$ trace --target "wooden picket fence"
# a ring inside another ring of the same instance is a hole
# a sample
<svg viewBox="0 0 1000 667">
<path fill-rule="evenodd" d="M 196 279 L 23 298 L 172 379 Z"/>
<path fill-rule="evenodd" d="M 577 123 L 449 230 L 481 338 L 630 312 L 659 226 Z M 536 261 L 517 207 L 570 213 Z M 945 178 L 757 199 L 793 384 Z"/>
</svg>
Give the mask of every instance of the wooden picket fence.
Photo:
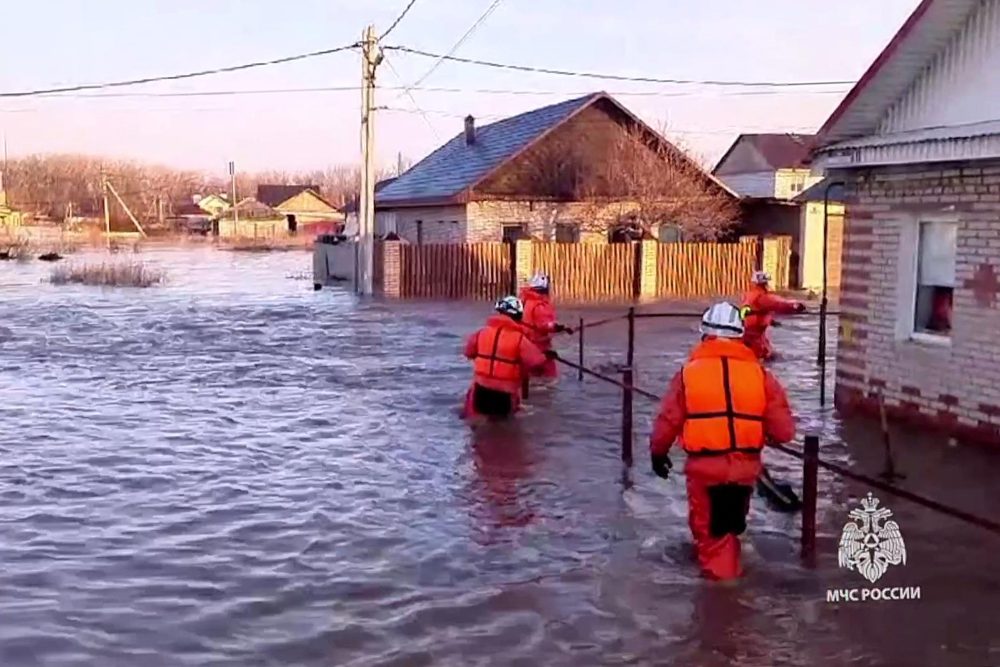
<svg viewBox="0 0 1000 667">
<path fill-rule="evenodd" d="M 423 245 L 401 244 L 400 251 L 399 297 L 406 298 L 485 299 L 495 299 L 508 292 L 511 282 L 512 253 L 510 244 L 498 243 L 480 243 L 476 244 L 437 244 Z"/>
<path fill-rule="evenodd" d="M 552 278 L 552 295 L 556 300 L 583 302 L 615 301 L 631 299 L 634 291 L 637 245 L 627 243 L 617 244 L 592 243 L 580 244 L 548 243 L 533 243 L 531 250 L 531 270 L 546 272 Z"/>
<path fill-rule="evenodd" d="M 756 258 L 756 245 L 749 243 L 671 243 L 659 245 L 657 255 L 657 296 L 663 298 L 685 298 L 715 295 L 732 295 L 740 293 L 746 289 L 749 277 L 754 269 Z"/>
<path fill-rule="evenodd" d="M 762 257 L 758 257 L 758 243 L 580 243 L 572 244 L 538 242 L 416 245 L 408 243 L 384 242 L 376 246 L 375 282 L 387 295 L 397 298 L 455 299 L 492 300 L 510 292 L 518 277 L 522 281 L 536 271 L 544 271 L 552 277 L 554 298 L 564 302 L 603 302 L 663 298 L 686 298 L 735 295 L 743 292 L 758 261 L 764 259 L 764 268 L 775 274 L 775 286 L 781 289 L 787 281 L 790 240 L 786 238 L 764 240 Z"/>
</svg>

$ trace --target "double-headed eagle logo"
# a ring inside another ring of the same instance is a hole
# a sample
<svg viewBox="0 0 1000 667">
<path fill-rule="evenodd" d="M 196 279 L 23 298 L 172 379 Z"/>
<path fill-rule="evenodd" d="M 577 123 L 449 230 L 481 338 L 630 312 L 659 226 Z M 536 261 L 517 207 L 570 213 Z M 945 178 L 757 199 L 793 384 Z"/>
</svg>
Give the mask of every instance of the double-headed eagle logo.
<svg viewBox="0 0 1000 667">
<path fill-rule="evenodd" d="M 906 564 L 906 548 L 897 523 L 890 519 L 892 512 L 886 508 L 879 508 L 879 500 L 869 493 L 861 500 L 860 507 L 852 510 L 849 515 L 854 520 L 845 524 L 841 536 L 838 553 L 839 566 L 851 570 L 855 570 L 872 583 L 876 582 L 888 569 L 890 565 Z"/>
</svg>

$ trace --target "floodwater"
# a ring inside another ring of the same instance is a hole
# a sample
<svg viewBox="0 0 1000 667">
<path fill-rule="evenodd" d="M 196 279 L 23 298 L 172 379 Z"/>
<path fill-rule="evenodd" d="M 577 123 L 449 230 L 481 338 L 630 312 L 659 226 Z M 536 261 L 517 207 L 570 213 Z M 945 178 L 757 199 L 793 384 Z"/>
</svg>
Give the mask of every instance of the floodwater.
<svg viewBox="0 0 1000 667">
<path fill-rule="evenodd" d="M 876 491 L 898 520 L 907 548 L 907 563 L 890 569 L 878 586 L 921 587 L 921 600 L 827 603 L 827 588 L 865 588 L 866 580 L 837 566 L 836 543 L 848 512 L 869 489 L 821 473 L 819 560 L 815 570 L 797 559 L 798 517 L 776 514 L 755 499 L 747 542 L 748 576 L 735 587 L 703 582 L 690 561 L 682 476 L 663 481 L 649 473 L 644 448 L 654 405 L 637 398 L 636 464 L 625 483 L 619 457 L 620 393 L 612 386 L 566 374 L 555 390 L 533 392 L 526 413 L 511 427 L 472 434 L 456 415 L 470 372 L 459 352 L 463 336 L 480 324 L 490 304 L 360 302 L 337 287 L 313 293 L 306 253 L 251 255 L 201 250 L 147 250 L 140 257 L 168 269 L 170 285 L 141 291 L 49 286 L 43 262 L 0 266 L 0 666 L 369 665 L 756 665 L 1000 666 L 1000 576 L 995 565 L 1000 538 Z M 880 437 L 869 422 L 841 423 L 830 409 L 819 411 L 815 320 L 789 320 L 773 337 L 786 356 L 772 368 L 788 387 L 803 429 L 822 433 L 823 456 L 871 474 L 882 468 Z M 893 430 L 903 486 L 996 518 L 1000 464 L 995 452 L 947 446 L 936 437 Z M 659 393 L 695 338 L 693 321 L 641 320 L 637 328 L 639 384 Z M 587 365 L 607 369 L 623 361 L 623 322 L 587 332 Z M 799 485 L 798 462 L 775 452 L 767 457 L 773 472 Z M 575 342 L 565 339 L 563 352 L 575 356 Z"/>
</svg>

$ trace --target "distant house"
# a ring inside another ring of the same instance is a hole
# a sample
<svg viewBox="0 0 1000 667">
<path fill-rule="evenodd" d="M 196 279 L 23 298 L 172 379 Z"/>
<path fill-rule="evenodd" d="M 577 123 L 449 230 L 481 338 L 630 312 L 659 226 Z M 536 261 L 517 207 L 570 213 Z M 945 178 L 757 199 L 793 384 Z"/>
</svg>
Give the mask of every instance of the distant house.
<svg viewBox="0 0 1000 667">
<path fill-rule="evenodd" d="M 791 236 L 793 252 L 790 281 L 792 285 L 808 289 L 819 289 L 821 285 L 823 215 L 821 206 L 814 203 L 810 205 L 799 198 L 802 193 L 821 180 L 822 176 L 813 174 L 808 163 L 814 135 L 792 134 L 741 134 L 718 162 L 712 173 L 741 197 L 741 220 L 740 235 L 757 236 Z M 844 209 L 835 201 L 833 215 L 841 216 Z M 839 286 L 839 273 L 830 285 Z M 838 225 L 831 234 L 840 234 Z"/>
<path fill-rule="evenodd" d="M 218 218 L 222 213 L 230 208 L 231 204 L 227 196 L 223 194 L 210 194 L 203 197 L 199 195 L 194 196 L 194 204 L 200 209 L 214 218 Z"/>
<path fill-rule="evenodd" d="M 3 175 L 0 171 L 0 227 L 4 227 L 8 228 L 19 227 L 23 224 L 24 216 L 22 212 L 9 206 L 6 191 L 3 184 Z"/>
<path fill-rule="evenodd" d="M 256 200 L 272 209 L 285 218 L 288 224 L 288 231 L 294 232 L 304 225 L 324 224 L 328 226 L 341 224 L 344 220 L 344 214 L 320 195 L 320 188 L 316 185 L 267 185 L 263 184 L 258 186 Z"/>
<path fill-rule="evenodd" d="M 205 233 L 211 229 L 211 223 L 214 218 L 213 214 L 200 207 L 198 202 L 193 202 L 172 205 L 170 213 L 165 220 L 175 230 L 194 233 Z"/>
<path fill-rule="evenodd" d="M 278 211 L 252 197 L 248 197 L 239 202 L 236 206 L 228 209 L 224 212 L 218 221 L 218 236 L 223 237 L 256 238 L 269 238 L 286 234 L 288 230 L 288 224 L 286 218 Z"/>
<path fill-rule="evenodd" d="M 1000 188 L 1000 3 L 995 0 L 923 0 L 820 130 L 814 160 L 832 181 L 844 182 L 846 208 L 840 334 L 836 362 L 836 405 L 843 410 L 877 411 L 881 394 L 890 414 L 924 426 L 937 427 L 958 438 L 1000 445 Z"/>
<path fill-rule="evenodd" d="M 627 222 L 629 202 L 615 192 L 588 199 L 577 194 L 579 171 L 606 172 L 619 156 L 617 140 L 625 132 L 637 132 L 645 149 L 653 147 L 669 153 L 676 167 L 663 163 L 663 169 L 686 169 L 707 193 L 735 202 L 735 196 L 721 183 L 708 174 L 609 95 L 596 93 L 527 112 L 478 128 L 473 117 L 466 117 L 465 130 L 379 190 L 376 195 L 376 235 L 394 232 L 411 243 L 502 242 L 526 237 L 556 241 L 607 240 L 620 222 Z"/>
<path fill-rule="evenodd" d="M 351 235 L 358 233 L 358 218 L 359 198 L 356 196 L 345 204 L 342 210 L 345 216 L 344 229 L 344 234 Z M 390 177 L 376 182 L 374 189 L 375 189 L 376 195 L 384 189 L 388 185 L 395 181 L 397 177 Z"/>
</svg>

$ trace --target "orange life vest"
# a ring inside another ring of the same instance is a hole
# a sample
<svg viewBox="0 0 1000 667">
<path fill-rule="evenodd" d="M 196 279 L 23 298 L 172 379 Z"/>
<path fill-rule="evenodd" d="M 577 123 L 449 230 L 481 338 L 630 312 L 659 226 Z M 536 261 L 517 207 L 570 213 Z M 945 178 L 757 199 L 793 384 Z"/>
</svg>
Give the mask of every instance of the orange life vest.
<svg viewBox="0 0 1000 667">
<path fill-rule="evenodd" d="M 474 365 L 474 373 L 479 376 L 505 381 L 521 381 L 521 369 L 520 346 L 525 334 L 521 328 L 488 325 L 479 332 L 477 339 L 477 350 Z"/>
<path fill-rule="evenodd" d="M 720 455 L 736 451 L 758 453 L 765 444 L 763 422 L 766 406 L 764 370 L 751 350 L 738 341 L 730 341 L 723 339 L 708 339 L 696 348 L 682 371 L 685 396 L 686 414 L 681 440 L 685 450 L 692 455 Z"/>
<path fill-rule="evenodd" d="M 746 294 L 740 310 L 745 313 L 743 322 L 744 326 L 744 330 L 754 333 L 758 333 L 766 330 L 773 323 L 773 315 L 769 312 L 763 312 L 759 307 L 758 303 L 759 299 L 767 293 L 766 289 L 758 285 L 754 285 Z"/>
</svg>

